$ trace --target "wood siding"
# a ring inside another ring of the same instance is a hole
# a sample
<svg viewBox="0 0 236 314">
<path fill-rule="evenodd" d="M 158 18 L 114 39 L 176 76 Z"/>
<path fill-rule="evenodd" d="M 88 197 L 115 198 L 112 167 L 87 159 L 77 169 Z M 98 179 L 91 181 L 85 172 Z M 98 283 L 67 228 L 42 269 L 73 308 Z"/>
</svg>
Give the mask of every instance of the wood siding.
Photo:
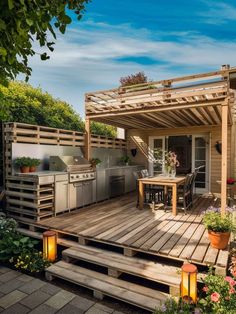
<svg viewBox="0 0 236 314">
<path fill-rule="evenodd" d="M 151 129 L 141 130 L 135 129 L 127 130 L 128 151 L 129 153 L 131 148 L 138 148 L 138 154 L 134 157 L 130 156 L 133 162 L 137 164 L 145 165 L 145 167 L 148 167 L 148 160 L 147 156 L 148 150 L 149 136 L 170 136 L 198 134 L 210 134 L 209 152 L 210 164 L 209 162 L 210 182 L 210 192 L 220 192 L 220 185 L 216 181 L 221 179 L 221 155 L 216 151 L 215 146 L 216 142 L 221 140 L 221 126 L 201 126 L 199 127 L 178 128 L 172 129 Z M 231 146 L 233 150 L 231 140 L 231 127 L 228 128 L 228 150 L 227 154 L 228 160 L 228 176 L 235 176 L 234 170 L 236 167 L 236 159 L 234 163 L 231 163 Z M 140 141 L 140 145 L 134 142 L 133 137 L 136 137 L 136 141 Z"/>
</svg>

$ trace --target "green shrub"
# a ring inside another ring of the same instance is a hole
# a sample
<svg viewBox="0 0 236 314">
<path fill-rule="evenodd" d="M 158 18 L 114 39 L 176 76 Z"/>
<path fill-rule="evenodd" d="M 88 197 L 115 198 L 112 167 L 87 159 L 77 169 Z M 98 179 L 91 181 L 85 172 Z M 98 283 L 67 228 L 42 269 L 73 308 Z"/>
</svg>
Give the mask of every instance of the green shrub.
<svg viewBox="0 0 236 314">
<path fill-rule="evenodd" d="M 230 213 L 226 213 L 225 216 L 222 216 L 220 212 L 212 210 L 208 210 L 204 215 L 203 220 L 204 226 L 205 224 L 206 229 L 210 230 L 214 232 L 228 232 L 235 231 L 235 226 L 233 223 L 232 218 Z"/>
</svg>

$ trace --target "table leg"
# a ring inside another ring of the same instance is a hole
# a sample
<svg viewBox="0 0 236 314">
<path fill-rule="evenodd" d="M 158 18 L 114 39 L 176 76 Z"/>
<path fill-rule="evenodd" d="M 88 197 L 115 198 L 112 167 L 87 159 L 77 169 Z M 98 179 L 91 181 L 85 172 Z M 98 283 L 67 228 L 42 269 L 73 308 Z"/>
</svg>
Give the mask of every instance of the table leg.
<svg viewBox="0 0 236 314">
<path fill-rule="evenodd" d="M 166 186 L 164 186 L 164 210 L 166 210 L 168 203 L 167 205 L 168 201 L 168 187 Z"/>
<path fill-rule="evenodd" d="M 177 186 L 175 183 L 172 187 L 172 213 L 175 217 L 177 214 Z"/>
<path fill-rule="evenodd" d="M 143 182 L 139 181 L 139 209 L 143 209 L 144 199 L 144 186 Z"/>
</svg>

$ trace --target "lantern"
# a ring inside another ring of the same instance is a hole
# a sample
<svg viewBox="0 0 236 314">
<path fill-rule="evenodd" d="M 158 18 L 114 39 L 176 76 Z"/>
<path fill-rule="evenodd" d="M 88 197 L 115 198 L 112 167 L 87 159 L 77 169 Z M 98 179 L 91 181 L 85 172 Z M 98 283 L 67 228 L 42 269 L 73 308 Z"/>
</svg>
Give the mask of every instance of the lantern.
<svg viewBox="0 0 236 314">
<path fill-rule="evenodd" d="M 191 264 L 184 264 L 181 269 L 182 270 L 181 277 L 181 296 L 184 302 L 185 301 L 187 303 L 196 303 L 197 299 L 197 268 L 195 265 Z"/>
<path fill-rule="evenodd" d="M 43 249 L 44 257 L 50 261 L 53 262 L 56 260 L 57 254 L 57 237 L 56 232 L 52 231 L 48 230 L 50 231 L 45 231 L 43 234 Z"/>
</svg>

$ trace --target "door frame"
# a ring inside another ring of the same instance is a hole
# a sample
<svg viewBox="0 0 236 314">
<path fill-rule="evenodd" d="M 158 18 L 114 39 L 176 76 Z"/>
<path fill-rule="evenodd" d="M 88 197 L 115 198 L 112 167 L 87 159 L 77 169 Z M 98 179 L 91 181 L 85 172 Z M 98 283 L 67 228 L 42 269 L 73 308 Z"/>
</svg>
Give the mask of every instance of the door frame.
<svg viewBox="0 0 236 314">
<path fill-rule="evenodd" d="M 211 141 L 211 137 L 209 133 L 195 133 L 197 134 L 192 134 L 192 171 L 194 171 L 195 165 L 195 143 L 194 138 L 199 137 L 203 137 L 205 140 L 207 144 L 206 147 L 206 172 L 205 170 L 206 176 L 206 181 L 205 179 L 206 187 L 204 188 L 196 188 L 196 191 L 201 194 L 207 193 L 210 191 L 211 185 L 210 175 L 211 171 L 210 164 L 211 166 L 211 158 L 210 153 Z"/>
<path fill-rule="evenodd" d="M 149 136 L 149 150 L 148 167 L 149 173 L 152 177 L 154 174 L 154 166 L 153 168 L 154 162 L 154 156 L 153 152 L 154 146 L 153 148 L 154 140 L 157 139 L 161 139 L 162 141 L 162 148 L 163 152 L 162 159 L 163 157 L 162 168 L 162 172 L 164 169 L 164 159 L 165 143 L 166 137 L 165 135 L 163 136 Z"/>
</svg>

